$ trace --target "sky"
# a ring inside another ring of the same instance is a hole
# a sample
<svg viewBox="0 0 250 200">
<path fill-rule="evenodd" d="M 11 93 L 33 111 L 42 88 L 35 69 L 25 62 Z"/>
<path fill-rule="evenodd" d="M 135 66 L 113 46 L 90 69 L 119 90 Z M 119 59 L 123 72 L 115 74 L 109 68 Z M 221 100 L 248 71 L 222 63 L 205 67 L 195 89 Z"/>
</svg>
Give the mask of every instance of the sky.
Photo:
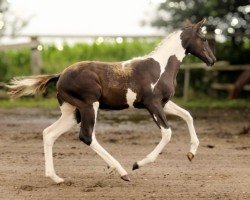
<svg viewBox="0 0 250 200">
<path fill-rule="evenodd" d="M 130 34 L 147 35 L 160 33 L 156 30 L 149 26 L 141 26 L 141 21 L 149 19 L 154 16 L 154 11 L 158 2 L 162 2 L 162 0 L 8 0 L 11 6 L 11 10 L 18 16 L 25 19 L 30 17 L 29 25 L 22 30 L 22 34 L 36 34 L 40 35 L 45 34 L 77 35 L 86 34 L 121 34 L 123 35 Z"/>
</svg>

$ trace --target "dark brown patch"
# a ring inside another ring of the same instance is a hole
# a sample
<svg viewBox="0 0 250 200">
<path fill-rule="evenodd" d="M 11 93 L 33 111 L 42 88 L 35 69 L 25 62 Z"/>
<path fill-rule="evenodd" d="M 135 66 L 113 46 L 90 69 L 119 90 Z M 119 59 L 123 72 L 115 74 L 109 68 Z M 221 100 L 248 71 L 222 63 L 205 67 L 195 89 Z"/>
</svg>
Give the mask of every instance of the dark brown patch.
<svg viewBox="0 0 250 200">
<path fill-rule="evenodd" d="M 135 60 L 125 66 L 123 71 L 120 63 L 91 62 L 81 62 L 76 64 L 64 71 L 57 84 L 58 92 L 63 99 L 76 107 L 80 107 L 81 101 L 90 104 L 95 101 L 100 101 L 100 109 L 119 110 L 128 108 L 126 97 L 127 89 L 129 88 L 137 94 L 137 98 L 135 104 L 139 105 L 141 103 L 143 96 L 153 92 L 151 92 L 150 84 L 156 81 L 160 73 L 160 68 L 159 63 L 152 59 L 148 58 L 143 60 Z"/>
<path fill-rule="evenodd" d="M 75 111 L 75 118 L 78 124 L 79 123 L 81 122 L 81 117 L 80 112 L 77 108 Z"/>
<path fill-rule="evenodd" d="M 158 83 L 155 87 L 155 94 L 159 96 L 161 96 L 161 98 L 163 105 L 174 95 L 175 91 L 175 82 L 177 74 L 180 68 L 180 62 L 175 55 L 171 56 L 170 57 L 163 73 Z"/>
</svg>

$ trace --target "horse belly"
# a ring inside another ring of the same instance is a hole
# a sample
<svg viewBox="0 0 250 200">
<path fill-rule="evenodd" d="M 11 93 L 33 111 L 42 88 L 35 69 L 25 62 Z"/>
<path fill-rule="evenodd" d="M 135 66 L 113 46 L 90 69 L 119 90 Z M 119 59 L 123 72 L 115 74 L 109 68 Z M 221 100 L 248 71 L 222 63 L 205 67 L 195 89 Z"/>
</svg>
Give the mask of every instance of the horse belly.
<svg viewBox="0 0 250 200">
<path fill-rule="evenodd" d="M 130 106 L 127 104 L 126 95 L 126 90 L 120 89 L 114 89 L 108 88 L 110 89 L 106 89 L 103 93 L 100 100 L 100 109 L 116 110 L 120 110 L 128 108 Z"/>
</svg>

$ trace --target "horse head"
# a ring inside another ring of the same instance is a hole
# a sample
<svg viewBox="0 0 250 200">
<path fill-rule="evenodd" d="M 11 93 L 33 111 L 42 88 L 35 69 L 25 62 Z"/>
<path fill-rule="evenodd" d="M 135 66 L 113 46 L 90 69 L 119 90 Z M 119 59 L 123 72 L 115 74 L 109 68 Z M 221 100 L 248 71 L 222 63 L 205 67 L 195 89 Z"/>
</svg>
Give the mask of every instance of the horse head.
<svg viewBox="0 0 250 200">
<path fill-rule="evenodd" d="M 189 21 L 190 20 L 186 21 L 186 26 L 183 30 L 182 35 L 181 33 L 182 44 L 183 46 L 186 50 L 186 54 L 190 53 L 191 54 L 199 58 L 209 66 L 211 66 L 216 62 L 216 58 L 213 53 L 204 34 L 202 33 L 201 28 L 204 23 L 205 23 L 206 19 L 205 18 L 199 22 L 195 24 L 193 24 Z"/>
</svg>

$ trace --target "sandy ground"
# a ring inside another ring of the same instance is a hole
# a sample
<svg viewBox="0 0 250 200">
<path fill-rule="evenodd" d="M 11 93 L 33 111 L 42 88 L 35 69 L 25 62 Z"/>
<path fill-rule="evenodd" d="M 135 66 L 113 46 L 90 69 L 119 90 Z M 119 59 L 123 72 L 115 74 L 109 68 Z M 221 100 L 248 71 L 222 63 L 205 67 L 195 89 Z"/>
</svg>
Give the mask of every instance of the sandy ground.
<svg viewBox="0 0 250 200">
<path fill-rule="evenodd" d="M 44 176 L 44 162 L 42 140 L 42 130 L 55 121 L 60 116 L 59 109 L 19 108 L 0 109 L 0 199 L 134 199 L 138 200 L 147 199 L 250 199 L 250 118 L 250 109 L 210 110 L 191 110 L 200 142 L 198 153 L 191 164 L 185 156 L 189 149 L 189 136 L 185 122 L 177 118 L 169 118 L 173 134 L 170 142 L 155 162 L 133 172 L 132 167 L 134 162 L 141 159 L 152 151 L 161 138 L 161 133 L 145 111 L 134 110 L 115 112 L 100 112 L 98 119 L 97 137 L 102 145 L 123 165 L 130 175 L 131 182 L 124 182 L 116 172 L 110 172 L 103 160 L 87 146 L 78 140 L 78 127 L 60 137 L 54 145 L 54 161 L 57 174 L 66 179 L 65 183 L 57 185 Z"/>
</svg>

